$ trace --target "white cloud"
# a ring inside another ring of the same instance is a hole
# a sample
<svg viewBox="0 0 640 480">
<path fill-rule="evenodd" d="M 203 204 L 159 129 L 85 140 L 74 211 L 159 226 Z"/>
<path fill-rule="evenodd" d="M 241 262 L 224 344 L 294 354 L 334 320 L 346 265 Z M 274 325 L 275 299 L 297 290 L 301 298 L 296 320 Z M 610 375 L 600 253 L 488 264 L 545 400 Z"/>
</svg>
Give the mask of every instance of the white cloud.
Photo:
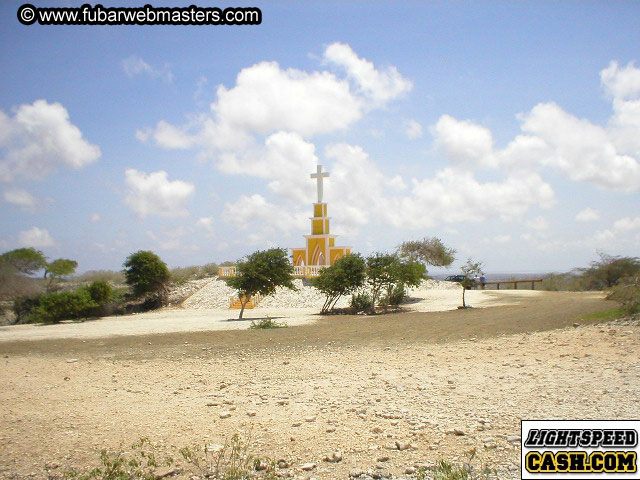
<svg viewBox="0 0 640 480">
<path fill-rule="evenodd" d="M 173 80 L 173 74 L 171 71 L 169 64 L 165 64 L 162 68 L 153 67 L 141 58 L 135 55 L 131 55 L 122 61 L 122 67 L 127 76 L 132 77 L 143 74 L 155 78 L 160 78 L 170 84 Z"/>
<path fill-rule="evenodd" d="M 409 120 L 405 122 L 405 134 L 409 139 L 413 140 L 419 138 L 423 136 L 423 129 L 421 124 L 414 120 Z"/>
<path fill-rule="evenodd" d="M 389 224 L 399 228 L 421 229 L 454 222 L 479 222 L 496 215 L 506 220 L 519 218 L 533 205 L 548 209 L 555 201 L 554 190 L 535 173 L 530 173 L 507 176 L 502 182 L 479 182 L 470 171 L 453 168 L 443 169 L 430 178 L 412 179 L 412 188 L 408 194 L 398 195 L 392 183 L 405 182 L 398 176 L 389 181 L 361 147 L 344 144 L 336 144 L 326 147 L 325 156 L 334 160 L 330 180 L 327 184 L 327 195 L 338 218 L 341 232 L 353 232 L 372 222 Z"/>
<path fill-rule="evenodd" d="M 614 114 L 609 123 L 609 130 L 612 140 L 615 144 L 617 149 L 622 153 L 634 156 L 637 160 L 640 156 L 640 136 L 638 132 L 640 128 L 640 69 L 634 67 L 633 63 L 629 63 L 626 67 L 620 68 L 614 60 L 609 66 L 601 72 L 601 83 L 612 97 Z"/>
<path fill-rule="evenodd" d="M 366 112 L 391 100 L 409 90 L 411 84 L 392 67 L 380 71 L 369 61 L 360 58 L 345 44 L 331 44 L 325 51 L 325 61 L 345 67 L 346 79 L 326 70 L 308 72 L 292 68 L 284 69 L 275 62 L 261 62 L 239 71 L 234 87 L 218 86 L 216 101 L 210 105 L 210 112 L 191 116 L 185 125 L 177 127 L 160 120 L 154 128 L 140 129 L 135 135 L 142 141 L 152 138 L 156 144 L 164 148 L 198 148 L 200 158 L 215 158 L 218 167 L 226 173 L 238 173 L 262 176 L 263 169 L 247 168 L 246 163 L 272 161 L 267 156 L 279 154 L 272 151 L 278 148 L 272 144 L 289 135 L 289 144 L 301 142 L 315 135 L 343 131 L 361 118 Z M 279 186 L 273 183 L 272 188 L 278 190 Z"/>
<path fill-rule="evenodd" d="M 511 240 L 511 236 L 509 235 L 498 235 L 493 238 L 493 242 L 502 244 L 509 243 Z"/>
<path fill-rule="evenodd" d="M 526 222 L 526 225 L 530 228 L 534 230 L 541 231 L 548 230 L 549 228 L 549 223 L 544 217 L 540 216 L 537 217 Z"/>
<path fill-rule="evenodd" d="M 543 140 L 551 148 L 550 155 L 541 159 L 540 164 L 555 167 L 564 172 L 571 180 L 591 183 L 600 187 L 614 190 L 629 191 L 640 189 L 640 163 L 630 156 L 618 153 L 606 130 L 583 119 L 579 119 L 565 112 L 555 103 L 537 105 L 523 119 L 522 130 Z"/>
<path fill-rule="evenodd" d="M 626 217 L 618 220 L 614 223 L 613 227 L 616 232 L 624 233 L 633 231 L 640 230 L 640 216 L 633 218 Z"/>
<path fill-rule="evenodd" d="M 41 229 L 35 226 L 31 228 L 31 229 L 19 232 L 19 244 L 24 247 L 31 247 L 38 248 L 42 247 L 51 246 L 55 244 L 54 240 L 46 229 Z"/>
<path fill-rule="evenodd" d="M 636 249 L 640 244 L 640 216 L 634 218 L 626 217 L 620 219 L 614 222 L 611 228 L 598 231 L 590 238 L 584 243 L 602 247 L 605 246 L 610 249 L 620 246 L 627 243 L 632 243 Z"/>
<path fill-rule="evenodd" d="M 275 240 L 291 233 L 303 231 L 308 225 L 308 221 L 309 211 L 302 211 L 283 213 L 284 207 L 269 202 L 262 196 L 258 194 L 248 196 L 242 195 L 237 201 L 226 203 L 222 216 L 223 220 L 240 230 L 252 232 L 246 236 L 251 244 L 258 244 L 268 242 L 273 246 Z"/>
<path fill-rule="evenodd" d="M 634 99 L 640 97 L 640 69 L 636 69 L 632 61 L 624 68 L 620 68 L 616 61 L 612 61 L 607 68 L 600 72 L 601 83 L 614 98 L 621 99 Z"/>
<path fill-rule="evenodd" d="M 210 232 L 213 231 L 213 217 L 209 216 L 210 217 L 202 217 L 197 220 L 196 225 L 201 228 Z"/>
<path fill-rule="evenodd" d="M 217 102 L 211 106 L 221 124 L 227 124 L 243 130 L 263 134 L 279 130 L 295 131 L 305 136 L 345 129 L 361 117 L 363 105 L 359 97 L 353 95 L 347 82 L 326 71 L 309 73 L 293 69 L 282 70 L 276 62 L 262 62 L 251 67 L 244 69 L 238 74 L 235 87 L 228 89 L 222 85 L 217 88 Z"/>
<path fill-rule="evenodd" d="M 67 110 L 59 103 L 49 103 L 44 100 L 38 100 L 31 104 L 24 104 L 17 108 L 13 117 L 8 116 L 0 109 L 0 147 L 2 151 L 0 159 L 0 181 L 8 182 L 16 178 L 31 179 L 42 178 L 60 164 L 76 169 L 81 168 L 98 159 L 101 155 L 99 147 L 91 144 L 84 139 L 80 130 L 70 122 Z"/>
<path fill-rule="evenodd" d="M 455 164 L 468 164 L 472 166 L 495 166 L 496 162 L 493 153 L 493 140 L 491 132 L 483 127 L 468 121 L 460 121 L 448 115 L 442 115 L 432 130 L 435 138 L 436 144 L 442 151 L 449 161 Z"/>
<path fill-rule="evenodd" d="M 266 138 L 264 146 L 256 146 L 252 149 L 236 154 L 227 154 L 220 157 L 219 169 L 225 173 L 250 175 L 270 180 L 268 186 L 270 190 L 286 198 L 299 202 L 306 203 L 311 201 L 313 192 L 312 183 L 304 181 L 314 169 L 318 161 L 313 144 L 306 141 L 298 134 L 293 132 L 277 132 Z"/>
<path fill-rule="evenodd" d="M 207 217 L 202 217 L 197 220 L 196 225 L 197 227 L 205 232 L 207 237 L 212 238 L 215 232 L 213 224 L 214 218 L 211 216 Z"/>
<path fill-rule="evenodd" d="M 100 221 L 101 217 L 98 213 L 95 212 L 91 214 L 90 219 L 90 220 L 92 223 L 96 223 Z"/>
<path fill-rule="evenodd" d="M 150 230 L 146 232 L 149 238 L 154 241 L 154 247 L 159 250 L 178 251 L 184 252 L 191 251 L 195 251 L 199 250 L 199 246 L 185 239 L 189 234 L 188 230 L 181 226 L 169 230 L 165 230 L 158 234 Z"/>
<path fill-rule="evenodd" d="M 25 211 L 31 212 L 35 212 L 41 204 L 39 200 L 26 190 L 20 189 L 12 189 L 4 192 L 3 195 L 4 200 L 7 202 L 17 206 Z"/>
<path fill-rule="evenodd" d="M 187 202 L 194 192 L 195 188 L 192 184 L 179 180 L 169 181 L 167 172 L 159 171 L 148 174 L 132 169 L 126 169 L 125 174 L 125 182 L 128 188 L 125 199 L 125 203 L 138 215 L 142 217 L 153 215 L 172 217 L 188 215 Z"/>
<path fill-rule="evenodd" d="M 347 44 L 337 42 L 330 45 L 325 49 L 324 58 L 327 62 L 340 66 L 346 71 L 348 77 L 355 82 L 360 92 L 377 104 L 383 104 L 404 94 L 412 89 L 412 83 L 401 75 L 394 66 L 390 66 L 383 70 L 376 68 L 372 62 L 358 56 Z"/>
<path fill-rule="evenodd" d="M 588 207 L 578 212 L 575 218 L 576 221 L 581 222 L 590 222 L 598 220 L 601 217 L 598 211 Z"/>
<path fill-rule="evenodd" d="M 432 129 L 436 142 L 447 158 L 454 164 L 465 164 L 472 167 L 502 167 L 514 172 L 525 170 L 538 170 L 549 167 L 559 170 L 573 181 L 590 183 L 605 189 L 630 192 L 640 190 L 640 71 L 631 64 L 622 69 L 614 62 L 600 73 L 602 84 L 613 98 L 613 114 L 607 126 L 600 126 L 570 114 L 554 103 L 540 103 L 525 114 L 520 115 L 522 134 L 517 136 L 503 149 L 494 149 L 491 130 L 469 121 L 461 121 L 444 114 Z"/>
</svg>

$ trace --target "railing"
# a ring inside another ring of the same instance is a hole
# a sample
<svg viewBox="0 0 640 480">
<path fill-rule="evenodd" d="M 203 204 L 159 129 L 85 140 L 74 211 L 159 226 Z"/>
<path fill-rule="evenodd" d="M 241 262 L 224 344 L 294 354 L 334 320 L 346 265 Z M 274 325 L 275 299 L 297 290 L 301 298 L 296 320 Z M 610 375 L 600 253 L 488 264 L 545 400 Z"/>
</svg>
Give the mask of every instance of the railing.
<svg viewBox="0 0 640 480">
<path fill-rule="evenodd" d="M 314 265 L 308 266 L 302 265 L 304 266 L 294 266 L 294 271 L 293 276 L 296 277 L 310 278 L 319 276 L 321 270 L 327 267 L 324 265 Z M 226 266 L 224 267 L 219 267 L 218 277 L 223 278 L 228 278 L 237 276 L 237 271 L 236 266 Z"/>
<path fill-rule="evenodd" d="M 237 273 L 236 268 L 236 266 L 222 266 L 224 267 L 219 267 L 218 277 L 224 278 L 235 277 Z"/>
<path fill-rule="evenodd" d="M 506 285 L 513 284 L 513 289 L 518 289 L 518 284 L 520 283 L 531 284 L 531 290 L 535 290 L 535 283 L 542 282 L 542 279 L 522 279 L 520 280 L 506 280 L 489 282 L 485 282 L 485 285 L 496 285 L 498 291 L 500 289 L 500 285 Z"/>
<path fill-rule="evenodd" d="M 294 266 L 294 271 L 293 275 L 296 277 L 310 278 L 319 276 L 320 271 L 327 267 L 324 265 L 316 265 L 306 266 Z"/>
</svg>

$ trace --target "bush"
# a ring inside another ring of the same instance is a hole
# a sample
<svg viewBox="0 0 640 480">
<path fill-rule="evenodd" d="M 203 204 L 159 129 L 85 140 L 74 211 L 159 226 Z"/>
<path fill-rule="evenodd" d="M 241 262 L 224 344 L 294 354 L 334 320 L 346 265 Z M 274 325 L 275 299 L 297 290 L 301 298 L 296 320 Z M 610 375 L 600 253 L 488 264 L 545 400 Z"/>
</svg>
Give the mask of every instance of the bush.
<svg viewBox="0 0 640 480">
<path fill-rule="evenodd" d="M 103 281 L 94 281 L 87 287 L 89 294 L 91 298 L 96 304 L 101 305 L 107 303 L 110 299 L 112 295 L 113 290 L 111 286 L 107 283 Z"/>
<path fill-rule="evenodd" d="M 51 293 L 41 297 L 39 305 L 33 309 L 33 313 L 37 321 L 44 322 L 58 323 L 63 320 L 80 318 L 89 316 L 91 309 L 98 306 L 92 299 L 87 288 L 82 288 L 74 291 L 60 292 Z"/>
<path fill-rule="evenodd" d="M 166 290 L 166 284 L 170 277 L 170 273 L 166 265 L 157 255 L 150 251 L 139 251 L 130 255 L 125 261 L 123 265 L 125 268 L 124 274 L 126 279 L 126 283 L 132 287 L 135 295 L 141 296 L 145 294 L 152 293 L 162 290 Z"/>
<path fill-rule="evenodd" d="M 600 260 L 591 263 L 591 267 L 582 271 L 584 279 L 585 277 L 587 289 L 592 290 L 600 290 L 613 287 L 619 283 L 623 278 L 630 278 L 640 275 L 640 260 L 636 257 L 626 257 L 612 256 L 600 252 Z"/>
<path fill-rule="evenodd" d="M 373 299 L 368 293 L 359 293 L 352 296 L 350 304 L 351 308 L 357 313 L 362 312 L 369 312 L 373 311 L 374 306 Z"/>
<path fill-rule="evenodd" d="M 404 299 L 406 295 L 406 291 L 404 285 L 396 285 L 391 291 L 381 298 L 380 304 L 384 306 L 389 306 L 396 307 L 400 305 Z"/>
<path fill-rule="evenodd" d="M 283 322 L 281 323 L 277 322 L 270 317 L 266 317 L 268 318 L 264 318 L 257 320 L 259 321 L 252 320 L 249 329 L 266 329 L 283 328 L 287 327 L 287 324 Z"/>
<path fill-rule="evenodd" d="M 351 293 L 363 286 L 366 278 L 366 266 L 365 261 L 359 254 L 351 254 L 337 260 L 333 265 L 321 270 L 319 276 L 311 280 L 311 284 L 326 296 L 325 301 L 321 310 L 321 314 L 327 313 L 334 308 L 340 297 Z"/>
<path fill-rule="evenodd" d="M 607 298 L 621 303 L 621 309 L 624 314 L 632 315 L 640 312 L 640 276 L 636 276 L 635 278 L 626 278 L 621 280 L 618 285 L 611 290 Z"/>
<path fill-rule="evenodd" d="M 19 297 L 14 300 L 12 309 L 16 317 L 15 323 L 33 323 L 39 321 L 34 315 L 34 310 L 40 306 L 42 295 L 35 295 L 37 296 Z"/>
</svg>

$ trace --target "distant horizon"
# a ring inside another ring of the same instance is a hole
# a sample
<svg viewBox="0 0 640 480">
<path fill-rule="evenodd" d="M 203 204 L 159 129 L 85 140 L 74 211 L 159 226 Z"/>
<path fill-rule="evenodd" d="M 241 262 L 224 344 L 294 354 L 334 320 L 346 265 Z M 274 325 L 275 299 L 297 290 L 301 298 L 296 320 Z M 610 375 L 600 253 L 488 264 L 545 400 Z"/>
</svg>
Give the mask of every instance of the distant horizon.
<svg viewBox="0 0 640 480">
<path fill-rule="evenodd" d="M 302 246 L 317 193 L 311 175 L 321 163 L 329 173 L 323 192 L 336 242 L 363 254 L 394 251 L 401 242 L 435 236 L 457 251 L 453 273 L 470 257 L 495 272 L 563 272 L 586 267 L 602 253 L 634 257 L 640 246 L 640 2 L 494 2 L 250 2 L 261 10 L 261 25 L 197 26 L 167 25 L 23 25 L 16 16 L 21 1 L 10 0 L 0 3 L 0 74 L 4 80 L 0 95 L 0 253 L 25 246 L 40 249 L 50 258 L 76 259 L 79 271 L 118 270 L 128 255 L 139 250 L 154 250 L 170 267 L 198 265 L 236 258 L 271 247 Z M 140 2 L 125 0 L 107 6 L 141 6 Z M 71 0 L 64 7 L 80 7 L 83 2 Z"/>
</svg>

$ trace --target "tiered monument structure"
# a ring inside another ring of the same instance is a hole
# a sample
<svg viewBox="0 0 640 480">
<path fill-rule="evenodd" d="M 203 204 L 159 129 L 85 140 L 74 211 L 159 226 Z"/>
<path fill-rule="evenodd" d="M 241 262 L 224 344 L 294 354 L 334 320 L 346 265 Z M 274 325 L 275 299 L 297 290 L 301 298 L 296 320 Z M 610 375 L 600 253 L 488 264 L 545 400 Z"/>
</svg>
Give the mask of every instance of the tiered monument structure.
<svg viewBox="0 0 640 480">
<path fill-rule="evenodd" d="M 313 217 L 310 217 L 311 223 L 311 234 L 304 236 L 306 240 L 306 247 L 291 249 L 292 259 L 294 267 L 294 277 L 312 277 L 317 276 L 322 268 L 332 265 L 339 259 L 351 253 L 352 247 L 336 246 L 335 241 L 337 236 L 330 233 L 330 219 L 327 215 L 327 203 L 323 202 L 323 180 L 329 177 L 329 172 L 323 172 L 323 165 L 317 165 L 317 171 L 311 174 L 311 178 L 317 181 L 317 203 L 313 203 Z M 219 267 L 219 277 L 232 277 L 236 275 L 236 269 L 234 265 L 227 267 Z"/>
<path fill-rule="evenodd" d="M 337 260 L 351 253 L 351 247 L 335 246 L 336 235 L 330 234 L 330 219 L 327 215 L 327 203 L 323 203 L 323 180 L 329 176 L 329 172 L 323 172 L 323 166 L 318 164 L 316 172 L 311 174 L 311 178 L 317 180 L 317 203 L 313 203 L 313 217 L 310 217 L 311 223 L 311 234 L 304 236 L 306 240 L 306 247 L 291 249 L 295 276 L 308 277 L 316 276 L 321 268 L 331 265 Z"/>
</svg>

